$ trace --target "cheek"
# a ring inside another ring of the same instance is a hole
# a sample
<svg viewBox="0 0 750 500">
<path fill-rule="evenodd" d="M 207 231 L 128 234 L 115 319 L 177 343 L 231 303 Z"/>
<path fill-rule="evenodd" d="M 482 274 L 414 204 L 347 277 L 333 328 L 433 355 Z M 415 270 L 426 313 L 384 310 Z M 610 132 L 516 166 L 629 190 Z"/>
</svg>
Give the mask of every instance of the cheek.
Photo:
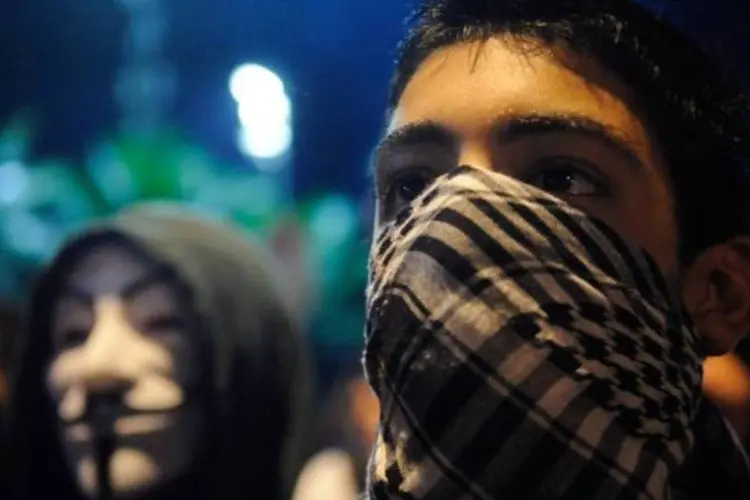
<svg viewBox="0 0 750 500">
<path fill-rule="evenodd" d="M 83 355 L 80 349 L 74 349 L 57 355 L 52 361 L 47 371 L 47 387 L 51 394 L 56 398 L 72 385 L 80 378 L 80 368 L 83 362 Z"/>
<path fill-rule="evenodd" d="M 677 226 L 670 197 L 661 188 L 650 190 L 634 187 L 630 189 L 622 189 L 607 199 L 590 199 L 582 198 L 565 200 L 586 212 L 604 221 L 628 242 L 639 246 L 650 254 L 665 275 L 672 276 L 678 268 L 678 249 Z"/>
<path fill-rule="evenodd" d="M 144 362 L 140 365 L 135 375 L 136 383 L 132 390 L 126 395 L 126 405 L 136 410 L 153 411 L 166 410 L 179 406 L 185 402 L 186 390 L 196 379 L 198 374 L 195 349 L 184 335 L 174 332 L 152 342 L 143 350 L 141 358 Z"/>
<path fill-rule="evenodd" d="M 162 339 L 160 348 L 164 350 L 164 356 L 170 358 L 172 369 L 172 375 L 176 382 L 182 385 L 188 385 L 193 383 L 199 375 L 198 356 L 195 348 L 193 344 L 183 332 L 176 332 L 166 336 Z"/>
<path fill-rule="evenodd" d="M 633 195 L 628 197 L 619 219 L 624 235 L 645 249 L 655 260 L 659 267 L 665 275 L 671 275 L 676 272 L 678 265 L 678 233 L 673 204 L 671 198 L 665 187 L 659 186 L 658 190 L 650 192 L 646 190 L 634 191 Z"/>
<path fill-rule="evenodd" d="M 49 395 L 56 406 L 59 418 L 68 421 L 78 418 L 82 415 L 85 409 L 85 394 L 81 385 L 77 383 L 82 380 L 80 369 L 82 358 L 80 352 L 74 350 L 58 355 L 49 367 L 47 374 L 47 387 Z"/>
</svg>

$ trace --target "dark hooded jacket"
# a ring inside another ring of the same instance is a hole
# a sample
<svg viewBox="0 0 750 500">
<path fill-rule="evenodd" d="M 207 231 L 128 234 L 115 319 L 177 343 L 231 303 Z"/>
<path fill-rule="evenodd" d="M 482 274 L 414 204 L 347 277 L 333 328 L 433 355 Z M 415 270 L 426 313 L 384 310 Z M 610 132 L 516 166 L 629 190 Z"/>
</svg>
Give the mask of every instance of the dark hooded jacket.
<svg viewBox="0 0 750 500">
<path fill-rule="evenodd" d="M 257 498 L 265 500 L 281 500 L 287 498 L 301 462 L 304 432 L 310 401 L 308 361 L 299 328 L 270 273 L 271 261 L 261 248 L 228 227 L 192 216 L 173 208 L 143 206 L 107 220 L 70 239 L 42 275 L 31 297 L 28 327 L 20 341 L 10 391 L 8 467 L 17 499 L 49 498 L 63 499 L 80 497 L 63 460 L 53 418 L 54 411 L 45 390 L 44 378 L 51 355 L 49 313 L 65 270 L 86 248 L 112 240 L 131 245 L 174 270 L 196 312 L 196 323 L 204 364 L 200 399 L 208 416 L 202 438 L 201 452 L 188 473 L 154 495 L 160 499 L 179 498 L 214 499 Z"/>
</svg>

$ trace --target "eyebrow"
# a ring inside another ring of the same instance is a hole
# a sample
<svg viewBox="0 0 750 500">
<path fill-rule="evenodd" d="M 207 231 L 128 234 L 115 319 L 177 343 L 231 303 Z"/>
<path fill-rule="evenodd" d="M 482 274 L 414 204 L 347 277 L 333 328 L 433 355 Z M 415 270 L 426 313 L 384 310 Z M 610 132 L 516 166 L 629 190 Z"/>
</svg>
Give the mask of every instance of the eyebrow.
<svg viewBox="0 0 750 500">
<path fill-rule="evenodd" d="M 122 290 L 119 295 L 125 299 L 128 300 L 152 287 L 173 282 L 175 278 L 173 271 L 169 268 L 165 266 L 159 266 L 127 284 Z M 72 284 L 64 284 L 62 290 L 61 295 L 83 303 L 89 306 L 94 304 L 95 295 L 88 291 Z"/>
<path fill-rule="evenodd" d="M 385 137 L 376 148 L 376 153 L 380 151 L 389 151 L 394 149 L 417 144 L 431 144 L 446 147 L 452 147 L 455 143 L 453 136 L 447 129 L 436 122 L 432 121 L 421 121 L 407 124 L 394 130 Z"/>
<path fill-rule="evenodd" d="M 586 116 L 567 114 L 528 114 L 524 115 L 517 115 L 503 121 L 498 130 L 498 134 L 502 142 L 511 142 L 533 136 L 552 134 L 571 134 L 586 137 L 598 142 L 612 149 L 628 162 L 639 167 L 644 167 L 643 162 L 637 152 L 638 146 L 637 142 L 621 129 L 605 124 Z"/>
<path fill-rule="evenodd" d="M 509 143 L 536 136 L 555 134 L 569 134 L 581 136 L 594 140 L 613 150 L 627 162 L 640 168 L 645 167 L 637 151 L 637 142 L 626 133 L 619 129 L 585 116 L 572 114 L 515 114 L 499 117 L 495 134 L 501 143 Z M 386 136 L 374 150 L 371 165 L 372 174 L 387 157 L 398 150 L 419 145 L 430 145 L 454 148 L 456 140 L 448 129 L 433 121 L 422 121 L 408 124 L 395 130 Z"/>
<path fill-rule="evenodd" d="M 377 174 L 380 166 L 388 157 L 399 150 L 420 145 L 431 145 L 446 148 L 453 148 L 456 142 L 453 135 L 446 128 L 434 121 L 421 121 L 407 124 L 398 128 L 386 135 L 375 148 L 371 156 L 370 167 L 370 177 L 374 178 Z"/>
</svg>

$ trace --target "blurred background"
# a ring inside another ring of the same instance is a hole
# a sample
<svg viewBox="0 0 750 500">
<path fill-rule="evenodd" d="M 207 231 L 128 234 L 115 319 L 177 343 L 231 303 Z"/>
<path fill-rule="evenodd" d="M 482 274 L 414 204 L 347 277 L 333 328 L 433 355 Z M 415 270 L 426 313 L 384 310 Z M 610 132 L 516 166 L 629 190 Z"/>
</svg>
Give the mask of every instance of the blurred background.
<svg viewBox="0 0 750 500">
<path fill-rule="evenodd" d="M 23 298 L 36 272 L 71 231 L 133 203 L 152 200 L 172 200 L 196 206 L 207 213 L 228 217 L 252 235 L 263 237 L 281 259 L 281 268 L 303 292 L 296 294 L 315 356 L 319 414 L 352 423 L 347 429 L 322 427 L 312 450 L 335 446 L 358 450 L 358 462 L 365 460 L 378 408 L 361 378 L 358 362 L 362 344 L 364 293 L 372 204 L 367 178 L 369 156 L 383 125 L 387 89 L 396 48 L 410 5 L 403 1 L 344 0 L 3 0 L 0 20 L 0 401 L 5 390 L 2 372 L 9 359 Z"/>
<path fill-rule="evenodd" d="M 266 238 L 310 284 L 306 312 L 319 365 L 321 387 L 331 384 L 339 367 L 348 365 L 361 346 L 365 269 L 371 202 L 367 179 L 368 157 L 380 131 L 394 52 L 409 8 L 407 2 L 331 0 L 4 0 L 0 22 L 0 298 L 13 305 L 22 297 L 36 266 L 50 255 L 69 231 L 134 202 L 158 199 L 184 201 L 212 213 L 227 215 L 248 231 Z"/>
</svg>

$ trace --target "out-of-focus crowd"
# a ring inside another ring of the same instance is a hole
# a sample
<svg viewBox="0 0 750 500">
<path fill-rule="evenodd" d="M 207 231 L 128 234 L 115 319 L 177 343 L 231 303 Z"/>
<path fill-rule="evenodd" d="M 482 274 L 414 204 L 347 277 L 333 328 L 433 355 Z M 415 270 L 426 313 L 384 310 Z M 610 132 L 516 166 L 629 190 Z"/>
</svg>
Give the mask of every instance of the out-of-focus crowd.
<svg viewBox="0 0 750 500">
<path fill-rule="evenodd" d="M 0 484 L 4 498 L 177 498 L 238 498 L 251 493 L 267 499 L 354 498 L 362 488 L 364 469 L 378 418 L 378 402 L 364 378 L 358 354 L 344 353 L 320 384 L 316 382 L 316 363 L 307 334 L 309 292 L 301 281 L 299 244 L 256 242 L 232 226 L 175 205 L 149 205 L 131 209 L 72 236 L 40 272 L 25 303 L 0 306 L 0 386 L 2 470 Z"/>
</svg>

